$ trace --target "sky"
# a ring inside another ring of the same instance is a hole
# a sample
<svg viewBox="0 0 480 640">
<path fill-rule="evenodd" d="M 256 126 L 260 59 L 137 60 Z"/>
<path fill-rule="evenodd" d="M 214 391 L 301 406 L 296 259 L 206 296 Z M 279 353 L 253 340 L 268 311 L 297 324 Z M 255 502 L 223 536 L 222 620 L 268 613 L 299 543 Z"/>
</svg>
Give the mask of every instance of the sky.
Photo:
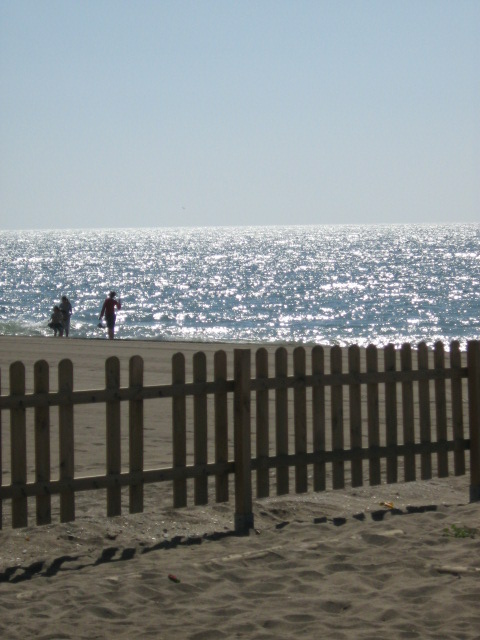
<svg viewBox="0 0 480 640">
<path fill-rule="evenodd" d="M 318 224 L 459 223 L 480 222 L 480 1 L 474 0 L 0 0 L 0 229 L 45 229 Z"/>
</svg>

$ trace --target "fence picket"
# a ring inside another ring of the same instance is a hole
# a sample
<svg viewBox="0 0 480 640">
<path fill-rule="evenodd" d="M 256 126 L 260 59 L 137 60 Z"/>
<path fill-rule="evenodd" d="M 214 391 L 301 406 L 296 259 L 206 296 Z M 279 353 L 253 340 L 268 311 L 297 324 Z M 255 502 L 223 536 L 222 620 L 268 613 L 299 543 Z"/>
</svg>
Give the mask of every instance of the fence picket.
<svg viewBox="0 0 480 640">
<path fill-rule="evenodd" d="M 325 414 L 325 387 L 322 381 L 312 387 L 312 416 L 313 438 L 313 447 L 314 453 L 323 453 L 326 447 Z M 324 491 L 326 487 L 326 466 L 325 462 L 314 462 L 313 469 L 313 477 L 314 491 Z M 311 358 L 312 362 L 312 375 L 323 377 L 324 371 L 324 349 L 320 346 L 315 346 L 312 350 Z"/>
<path fill-rule="evenodd" d="M 415 439 L 414 418 L 413 385 L 412 381 L 407 377 L 402 383 L 402 401 L 403 435 L 403 442 L 407 447 L 412 446 L 412 449 L 406 451 L 404 458 L 404 480 L 407 482 L 416 480 L 415 457 L 413 447 Z M 412 353 L 410 344 L 406 343 L 401 346 L 401 368 L 403 372 L 411 373 L 412 369 Z"/>
<path fill-rule="evenodd" d="M 385 382 L 385 416 L 386 438 L 386 445 L 392 453 L 387 453 L 386 466 L 386 479 L 387 483 L 396 483 L 398 480 L 398 466 L 397 457 L 392 449 L 398 445 L 397 431 L 398 427 L 397 420 L 397 384 L 394 382 Z M 384 370 L 387 372 L 396 372 L 396 354 L 394 344 L 389 344 L 384 349 Z"/>
<path fill-rule="evenodd" d="M 208 460 L 207 443 L 207 397 L 205 393 L 194 395 L 194 464 L 197 465 L 207 464 Z M 194 503 L 198 505 L 208 504 L 208 479 L 206 475 L 194 478 Z M 202 352 L 196 352 L 193 358 L 193 372 L 194 382 L 199 383 L 206 382 L 206 355 Z"/>
<path fill-rule="evenodd" d="M 26 413 L 23 405 L 10 410 L 11 475 L 12 485 L 18 484 L 22 485 L 26 483 L 27 479 L 26 452 Z M 16 361 L 10 365 L 10 395 L 25 395 L 25 368 L 22 362 Z M 27 526 L 28 522 L 28 511 L 27 498 L 22 495 L 12 498 L 12 527 L 17 528 Z"/>
<path fill-rule="evenodd" d="M 179 395 L 172 398 L 172 425 L 173 469 L 185 469 L 187 460 L 186 455 L 186 395 Z M 173 505 L 175 508 L 187 506 L 187 478 L 179 476 L 173 480 Z M 172 358 L 172 384 L 181 386 L 185 384 L 185 356 L 181 353 L 176 353 Z"/>
<path fill-rule="evenodd" d="M 304 347 L 296 347 L 293 353 L 295 385 L 294 388 L 294 422 L 295 454 L 306 454 L 307 450 L 307 428 L 306 405 L 306 389 L 305 385 L 306 365 L 306 355 Z M 296 493 L 303 493 L 307 491 L 308 487 L 308 474 L 306 461 L 296 462 L 295 469 L 295 489 Z"/>
<path fill-rule="evenodd" d="M 228 461 L 228 410 L 227 391 L 214 393 L 215 433 L 215 462 L 222 463 Z M 214 378 L 216 383 L 225 383 L 227 379 L 227 360 L 226 351 L 217 351 L 214 355 Z M 227 502 L 229 498 L 229 488 L 228 475 L 224 474 L 215 476 L 216 488 L 216 502 Z"/>
<path fill-rule="evenodd" d="M 141 396 L 137 399 L 129 400 L 129 470 L 131 473 L 142 472 L 144 468 L 144 403 Z M 139 356 L 132 356 L 129 361 L 129 387 L 141 390 L 143 386 L 143 376 L 144 366 L 143 359 Z M 129 509 L 130 513 L 139 513 L 143 512 L 144 506 L 144 491 L 143 482 L 131 483 L 129 489 Z"/>
<path fill-rule="evenodd" d="M 268 389 L 260 389 L 256 391 L 256 456 L 260 459 L 266 459 L 269 455 L 269 394 Z M 269 468 L 265 467 L 260 467 L 257 471 L 257 497 L 260 498 L 268 497 L 270 493 Z M 268 353 L 265 348 L 261 348 L 256 351 L 256 377 L 263 380 L 268 378 Z"/>
<path fill-rule="evenodd" d="M 447 440 L 447 418 L 446 395 L 446 386 L 444 377 L 435 378 L 435 395 L 436 417 L 436 433 L 437 441 L 446 444 Z M 434 344 L 434 367 L 436 372 L 443 373 L 445 368 L 445 360 L 444 347 L 443 342 L 439 341 Z M 447 477 L 449 474 L 448 453 L 446 449 L 437 453 L 438 477 Z"/>
<path fill-rule="evenodd" d="M 350 446 L 352 450 L 360 450 L 362 447 L 362 420 L 361 387 L 359 382 L 349 385 L 349 406 L 350 428 Z M 360 348 L 356 345 L 351 345 L 348 350 L 349 372 L 355 376 L 360 375 Z M 351 460 L 352 487 L 363 486 L 363 462 L 361 458 Z"/>
<path fill-rule="evenodd" d="M 59 417 L 59 437 L 60 479 L 64 481 L 72 481 L 74 477 L 74 407 L 72 402 L 59 405 L 58 411 Z M 58 370 L 58 390 L 66 394 L 70 394 L 73 390 L 73 365 L 72 361 L 68 359 L 64 359 L 59 363 Z M 75 492 L 71 489 L 64 489 L 60 494 L 60 518 L 61 522 L 68 522 L 75 520 Z"/>
<path fill-rule="evenodd" d="M 369 447 L 377 451 L 380 444 L 379 409 L 379 394 L 378 383 L 375 382 L 367 384 L 367 400 L 368 422 L 368 437 Z M 381 483 L 381 464 L 379 455 L 370 456 L 369 463 L 369 483 L 372 485 L 377 485 Z M 378 373 L 378 351 L 375 345 L 369 345 L 366 350 L 367 373 L 374 375 Z"/>
<path fill-rule="evenodd" d="M 106 402 L 106 465 L 107 475 L 115 475 L 120 473 L 121 469 L 121 461 L 120 400 L 115 398 Z M 117 391 L 120 387 L 120 362 L 118 358 L 114 356 L 107 359 L 105 365 L 106 388 L 110 391 Z M 121 514 L 121 486 L 116 484 L 107 488 L 107 516 L 115 516 Z"/>
<path fill-rule="evenodd" d="M 276 452 L 277 456 L 288 455 L 288 390 L 285 383 L 285 387 L 280 387 L 275 390 L 275 402 L 276 442 Z M 287 350 L 283 347 L 279 347 L 275 353 L 275 378 L 286 382 L 288 368 L 287 355 Z M 288 466 L 280 461 L 277 467 L 276 481 L 277 483 L 277 495 L 289 494 L 289 470 Z"/>
<path fill-rule="evenodd" d="M 467 345 L 468 388 L 469 406 L 470 457 L 470 497 L 471 501 L 475 501 L 480 500 L 480 341 L 469 341 Z"/>
<path fill-rule="evenodd" d="M 34 412 L 34 420 L 35 426 L 34 430 L 35 442 L 35 473 L 36 481 L 46 484 L 50 483 L 50 410 L 48 405 L 35 407 Z M 34 363 L 34 393 L 49 393 L 49 365 L 45 360 L 41 360 Z M 47 493 L 45 494 L 36 496 L 36 521 L 37 525 L 47 524 L 51 522 L 51 496 Z"/>
<path fill-rule="evenodd" d="M 453 341 L 450 347 L 450 365 L 453 375 L 451 379 L 451 416 L 454 440 L 454 471 L 455 475 L 464 475 L 466 470 L 465 467 L 465 453 L 464 432 L 463 409 L 462 405 L 463 397 L 461 373 L 461 355 L 459 341 Z"/>
<path fill-rule="evenodd" d="M 421 444 L 429 444 L 431 441 L 431 425 L 430 402 L 430 383 L 428 379 L 418 381 L 419 405 L 420 437 Z M 420 456 L 421 460 L 421 480 L 431 479 L 432 475 L 432 464 L 431 453 L 428 451 L 423 451 Z M 428 349 L 425 341 L 418 344 L 418 368 L 421 372 L 429 370 Z"/>
<path fill-rule="evenodd" d="M 334 384 L 331 388 L 331 416 L 332 438 L 332 447 L 333 451 L 340 451 L 344 449 L 343 414 L 343 388 L 341 384 Z M 345 484 L 344 469 L 344 460 L 333 460 L 332 467 L 332 483 L 334 489 L 344 488 Z M 331 366 L 331 374 L 342 374 L 342 349 L 336 344 L 331 350 L 330 354 Z"/>
<path fill-rule="evenodd" d="M 252 528 L 254 523 L 253 514 L 251 476 L 251 403 L 250 380 L 251 376 L 250 349 L 234 349 L 234 448 L 235 470 L 235 529 L 239 532 L 244 532 Z"/>
</svg>

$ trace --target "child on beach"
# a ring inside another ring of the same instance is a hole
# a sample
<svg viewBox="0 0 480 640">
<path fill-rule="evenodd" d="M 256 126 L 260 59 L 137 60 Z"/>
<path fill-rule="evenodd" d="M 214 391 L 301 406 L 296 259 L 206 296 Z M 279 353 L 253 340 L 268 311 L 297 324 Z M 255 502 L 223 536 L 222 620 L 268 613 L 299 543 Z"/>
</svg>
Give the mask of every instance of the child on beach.
<svg viewBox="0 0 480 640">
<path fill-rule="evenodd" d="M 54 337 L 62 337 L 64 329 L 63 320 L 63 316 L 61 311 L 58 305 L 55 305 L 52 312 L 51 316 L 51 320 L 48 326 L 53 329 L 54 333 Z"/>
</svg>

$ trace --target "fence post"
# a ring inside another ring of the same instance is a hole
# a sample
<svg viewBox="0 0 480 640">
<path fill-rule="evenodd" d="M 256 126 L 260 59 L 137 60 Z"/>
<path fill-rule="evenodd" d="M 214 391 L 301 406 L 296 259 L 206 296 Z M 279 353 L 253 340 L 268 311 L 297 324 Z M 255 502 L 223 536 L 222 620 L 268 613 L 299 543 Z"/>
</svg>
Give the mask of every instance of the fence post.
<svg viewBox="0 0 480 640">
<path fill-rule="evenodd" d="M 293 352 L 294 364 L 294 375 L 296 380 L 294 390 L 294 430 L 295 454 L 306 454 L 307 450 L 307 418 L 306 395 L 305 379 L 306 371 L 306 356 L 304 347 L 296 347 Z M 307 492 L 308 486 L 308 474 L 306 462 L 295 463 L 295 489 L 296 493 L 302 493 Z"/>
<path fill-rule="evenodd" d="M 331 385 L 331 412 L 332 448 L 333 452 L 343 452 L 344 448 L 343 393 L 343 388 L 342 384 L 337 383 Z M 333 489 L 343 489 L 345 485 L 344 463 L 343 459 L 334 459 L 332 466 L 332 485 Z M 330 352 L 330 360 L 331 372 L 334 376 L 337 374 L 342 374 L 342 350 L 338 345 L 334 345 Z"/>
<path fill-rule="evenodd" d="M 275 389 L 275 434 L 276 456 L 287 456 L 289 447 L 288 436 L 288 390 L 286 385 Z M 279 347 L 275 352 L 275 376 L 277 383 L 281 380 L 286 382 L 288 368 L 287 351 L 285 347 Z M 288 465 L 279 463 L 276 469 L 276 491 L 277 495 L 289 494 L 289 469 Z"/>
<path fill-rule="evenodd" d="M 468 388 L 469 404 L 470 453 L 470 501 L 476 501 L 480 500 L 480 341 L 469 341 L 467 345 Z"/>
<path fill-rule="evenodd" d="M 120 387 L 120 362 L 117 357 L 113 356 L 106 360 L 105 364 L 106 384 L 106 390 L 113 392 L 114 397 L 110 400 L 106 402 L 106 458 L 107 476 L 120 474 L 121 470 L 120 404 L 115 393 Z M 107 517 L 121 515 L 121 486 L 116 484 L 114 485 L 109 485 L 107 489 Z"/>
<path fill-rule="evenodd" d="M 268 389 L 259 389 L 256 393 L 256 455 L 258 459 L 266 459 L 269 455 L 269 393 Z M 257 469 L 257 498 L 269 497 L 270 491 L 269 469 L 266 467 Z M 261 348 L 256 351 L 256 374 L 257 380 L 264 380 L 268 379 L 268 353 L 265 348 Z"/>
<path fill-rule="evenodd" d="M 447 412 L 446 389 L 445 377 L 442 377 L 435 380 L 435 396 L 436 412 L 437 434 L 437 442 L 447 443 Z M 434 347 L 434 362 L 435 370 L 444 373 L 445 363 L 444 344 L 439 340 Z M 437 455 L 438 473 L 438 477 L 448 477 L 449 471 L 448 453 L 446 449 L 443 451 L 438 451 Z"/>
<path fill-rule="evenodd" d="M 385 383 L 385 414 L 386 432 L 387 458 L 386 463 L 387 483 L 396 483 L 398 480 L 398 459 L 395 453 L 391 453 L 392 449 L 396 449 L 398 441 L 398 437 L 397 432 L 398 428 L 397 403 L 397 384 L 393 381 L 389 381 Z M 388 344 L 384 349 L 384 368 L 386 372 L 396 372 L 396 354 L 394 344 Z"/>
<path fill-rule="evenodd" d="M 251 431 L 250 416 L 251 408 L 250 371 L 250 349 L 234 349 L 234 451 L 235 473 L 235 530 L 240 533 L 245 532 L 254 527 L 254 522 L 252 506 L 251 461 Z"/>
<path fill-rule="evenodd" d="M 10 436 L 11 458 L 11 471 L 12 485 L 20 484 L 23 488 L 27 481 L 26 430 L 26 412 L 23 406 L 10 410 Z M 27 527 L 28 523 L 28 512 L 27 497 L 23 493 L 12 499 L 12 524 L 13 528 Z M 17 361 L 10 365 L 10 393 L 12 396 L 25 394 L 25 368 L 23 362 Z"/>
<path fill-rule="evenodd" d="M 350 446 L 352 450 L 360 451 L 362 448 L 362 425 L 361 388 L 360 383 L 356 382 L 349 385 L 349 409 L 350 431 Z M 360 373 L 360 350 L 358 345 L 351 345 L 348 349 L 348 353 L 349 373 L 357 377 Z M 351 460 L 352 487 L 363 486 L 363 462 L 361 458 Z"/>
<path fill-rule="evenodd" d="M 455 475 L 465 475 L 465 453 L 464 430 L 464 421 L 462 407 L 462 399 L 463 395 L 462 386 L 462 381 L 460 374 L 462 364 L 461 359 L 460 345 L 458 341 L 452 341 L 450 348 L 450 366 L 453 374 L 451 381 L 451 393 L 453 433 L 455 445 L 454 452 L 454 463 Z"/>
<path fill-rule="evenodd" d="M 228 399 L 227 392 L 215 392 L 214 399 L 215 427 L 215 462 L 228 462 Z M 225 351 L 221 350 L 214 353 L 214 378 L 216 383 L 225 383 L 227 379 L 227 356 Z M 216 502 L 228 502 L 229 496 L 229 481 L 228 474 L 224 474 L 215 476 L 216 498 Z"/>
<path fill-rule="evenodd" d="M 201 394 L 195 394 L 193 399 L 194 409 L 194 466 L 208 464 L 208 439 L 207 396 L 205 392 Z M 208 503 L 208 477 L 205 473 L 200 476 L 196 476 L 194 480 L 194 505 L 203 505 Z M 196 352 L 193 357 L 193 373 L 194 383 L 205 383 L 207 379 L 207 372 L 206 355 L 202 352 Z"/>
<path fill-rule="evenodd" d="M 402 382 L 402 403 L 403 425 L 403 440 L 405 449 L 404 460 L 404 482 L 416 481 L 416 465 L 414 449 L 415 438 L 414 417 L 414 398 L 412 376 L 412 349 L 410 343 L 404 343 L 401 348 L 401 369 L 406 375 Z"/>
<path fill-rule="evenodd" d="M 378 449 L 380 445 L 380 428 L 379 405 L 379 386 L 377 382 L 369 382 L 367 385 L 367 406 L 368 428 L 368 437 L 369 449 L 373 452 L 377 451 L 377 455 L 370 457 L 369 462 L 369 481 L 371 486 L 381 484 L 381 461 L 378 455 Z M 374 345 L 369 345 L 366 349 L 366 362 L 367 372 L 376 376 L 378 375 L 378 348 Z"/>
<path fill-rule="evenodd" d="M 61 480 L 70 481 L 74 479 L 74 404 L 70 401 L 67 403 L 58 406 L 59 426 L 59 453 L 60 467 L 59 474 Z M 63 359 L 58 366 L 58 391 L 69 395 L 73 390 L 73 364 L 71 360 L 67 359 Z M 75 492 L 71 488 L 60 491 L 60 518 L 61 522 L 67 522 L 75 520 Z"/>
<path fill-rule="evenodd" d="M 325 416 L 325 387 L 323 382 L 317 383 L 312 387 L 312 416 L 313 438 L 313 448 L 315 453 L 320 452 L 325 452 L 326 427 Z M 324 348 L 318 345 L 312 348 L 311 358 L 312 360 L 311 366 L 313 375 L 323 377 L 324 373 Z M 314 463 L 313 470 L 314 491 L 324 491 L 326 487 L 326 466 L 324 461 Z"/>
<path fill-rule="evenodd" d="M 130 473 L 144 472 L 144 410 L 143 395 L 138 398 L 129 400 L 129 469 Z M 129 386 L 140 390 L 143 386 L 143 380 L 144 366 L 143 359 L 139 356 L 131 356 L 129 363 Z M 144 490 L 143 481 L 129 485 L 129 507 L 130 513 L 141 513 L 144 509 Z"/>
<path fill-rule="evenodd" d="M 50 481 L 50 414 L 49 405 L 44 406 L 37 406 L 34 411 L 35 419 L 35 473 L 36 481 L 48 485 Z M 37 394 L 49 392 L 49 364 L 44 360 L 39 360 L 34 365 L 34 392 Z M 39 525 L 51 523 L 51 498 L 49 494 L 36 495 L 36 523 Z"/>
<path fill-rule="evenodd" d="M 430 384 L 428 379 L 420 379 L 418 383 L 419 412 L 420 432 L 420 439 L 421 443 L 430 445 L 431 441 L 431 424 L 430 401 Z M 432 460 L 430 451 L 421 452 L 421 480 L 432 479 Z M 418 370 L 424 372 L 429 370 L 429 361 L 428 348 L 425 342 L 418 343 Z"/>
<path fill-rule="evenodd" d="M 173 454 L 173 468 L 176 469 L 180 468 L 184 469 L 186 465 L 186 399 L 185 395 L 172 396 L 172 432 Z M 176 477 L 173 481 L 173 504 L 174 508 L 183 507 L 187 505 L 187 482 L 185 477 Z M 183 353 L 175 353 L 172 358 L 172 385 L 185 385 L 185 357 Z"/>
</svg>

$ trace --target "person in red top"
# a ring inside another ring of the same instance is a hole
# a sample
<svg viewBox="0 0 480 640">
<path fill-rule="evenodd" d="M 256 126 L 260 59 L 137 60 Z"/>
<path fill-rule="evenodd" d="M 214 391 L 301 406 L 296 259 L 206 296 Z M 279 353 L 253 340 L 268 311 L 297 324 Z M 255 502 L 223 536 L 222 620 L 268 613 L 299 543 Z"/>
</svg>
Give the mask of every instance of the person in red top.
<svg viewBox="0 0 480 640">
<path fill-rule="evenodd" d="M 105 300 L 102 307 L 100 317 L 100 321 L 104 316 L 107 324 L 109 340 L 114 338 L 114 332 L 116 317 L 115 313 L 116 309 L 121 309 L 121 301 L 115 299 L 116 295 L 116 291 L 111 291 L 108 296 Z"/>
</svg>

